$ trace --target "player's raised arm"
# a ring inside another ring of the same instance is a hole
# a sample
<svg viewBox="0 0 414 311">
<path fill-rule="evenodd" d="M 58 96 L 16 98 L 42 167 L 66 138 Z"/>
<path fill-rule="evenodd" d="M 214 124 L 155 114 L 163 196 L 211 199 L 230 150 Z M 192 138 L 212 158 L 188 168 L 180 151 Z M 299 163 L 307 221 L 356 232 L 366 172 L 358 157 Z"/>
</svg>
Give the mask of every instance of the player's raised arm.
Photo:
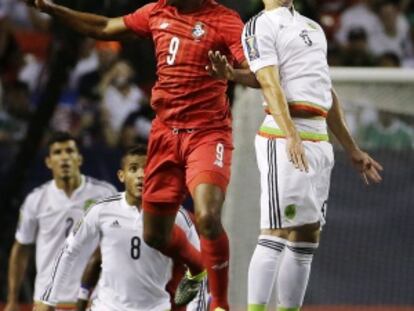
<svg viewBox="0 0 414 311">
<path fill-rule="evenodd" d="M 74 30 L 87 36 L 102 40 L 119 40 L 132 33 L 127 26 L 126 26 L 122 17 L 112 18 L 94 14 L 81 12 L 56 4 L 50 0 L 28 0 L 28 3 L 36 6 L 40 10 L 48 14 L 57 18 Z"/>
<path fill-rule="evenodd" d="M 350 157 L 354 166 L 360 173 L 366 184 L 371 182 L 378 183 L 382 180 L 380 173 L 383 169 L 380 164 L 369 156 L 366 152 L 362 151 L 352 137 L 346 124 L 343 112 L 340 105 L 338 96 L 333 88 L 332 91 L 332 95 L 333 101 L 332 106 L 328 113 L 327 122 L 329 128 L 344 149 Z"/>
</svg>

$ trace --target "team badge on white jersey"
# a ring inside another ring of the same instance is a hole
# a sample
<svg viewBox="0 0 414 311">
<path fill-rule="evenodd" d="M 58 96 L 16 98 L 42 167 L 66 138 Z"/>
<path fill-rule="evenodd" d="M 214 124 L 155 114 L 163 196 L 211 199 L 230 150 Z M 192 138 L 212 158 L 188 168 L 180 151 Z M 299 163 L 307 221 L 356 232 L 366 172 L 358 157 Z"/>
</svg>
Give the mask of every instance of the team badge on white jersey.
<svg viewBox="0 0 414 311">
<path fill-rule="evenodd" d="M 255 36 L 250 36 L 245 39 L 247 51 L 248 56 L 250 61 L 252 61 L 260 58 L 260 55 L 259 50 L 257 45 L 257 41 Z"/>
<path fill-rule="evenodd" d="M 206 34 L 205 25 L 201 22 L 196 22 L 193 29 L 192 30 L 192 35 L 194 39 L 199 40 Z"/>
</svg>

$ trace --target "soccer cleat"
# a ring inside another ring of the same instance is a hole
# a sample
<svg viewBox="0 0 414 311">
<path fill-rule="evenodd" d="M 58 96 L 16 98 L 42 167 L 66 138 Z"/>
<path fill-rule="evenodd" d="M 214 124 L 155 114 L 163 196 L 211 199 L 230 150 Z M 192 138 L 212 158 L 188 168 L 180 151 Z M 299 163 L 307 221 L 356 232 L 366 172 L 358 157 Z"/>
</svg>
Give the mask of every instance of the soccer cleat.
<svg viewBox="0 0 414 311">
<path fill-rule="evenodd" d="M 194 299 L 197 295 L 200 289 L 203 280 L 207 273 L 208 272 L 204 271 L 199 274 L 195 276 L 191 276 L 190 272 L 188 271 L 180 282 L 175 293 L 174 302 L 176 306 L 185 306 Z"/>
</svg>

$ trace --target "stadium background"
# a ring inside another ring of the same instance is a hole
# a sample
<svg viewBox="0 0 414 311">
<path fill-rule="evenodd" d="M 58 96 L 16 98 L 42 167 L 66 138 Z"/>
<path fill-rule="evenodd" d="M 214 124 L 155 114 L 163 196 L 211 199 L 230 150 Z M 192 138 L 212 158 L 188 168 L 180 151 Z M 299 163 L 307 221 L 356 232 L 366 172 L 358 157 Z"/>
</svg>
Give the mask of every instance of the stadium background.
<svg viewBox="0 0 414 311">
<path fill-rule="evenodd" d="M 332 66 L 349 67 L 333 70 L 334 81 L 343 100 L 350 128 L 364 148 L 373 153 L 385 167 L 383 184 L 369 188 L 364 186 L 350 166 L 340 148 L 336 148 L 336 165 L 333 173 L 331 196 L 328 212 L 328 224 L 324 229 L 321 246 L 316 256 L 306 299 L 307 310 L 351 311 L 362 310 L 414 310 L 414 252 L 413 233 L 414 217 L 412 194 L 414 187 L 414 133 L 413 74 L 414 1 L 295 0 L 295 8 L 323 24 L 329 39 L 329 61 Z M 69 130 L 82 142 L 85 158 L 84 173 L 107 180 L 118 186 L 115 176 L 120 153 L 134 142 L 145 142 L 153 115 L 148 106 L 148 95 L 155 78 L 155 66 L 151 42 L 140 40 L 118 43 L 105 43 L 88 40 L 74 34 L 59 24 L 27 8 L 22 1 L 0 0 L 0 197 L 2 204 L 0 258 L 0 301 L 5 301 L 7 289 L 7 263 L 21 201 L 30 190 L 51 177 L 43 164 L 45 139 L 52 130 Z M 254 134 L 263 116 L 258 91 L 232 86 L 229 93 L 233 100 L 235 147 L 232 181 L 226 203 L 225 222 L 232 240 L 232 271 L 231 298 L 233 305 L 241 309 L 245 302 L 247 268 L 258 231 L 258 205 L 259 185 L 253 147 Z M 86 1 L 66 0 L 62 4 L 82 10 L 114 16 L 130 12 L 149 1 L 131 0 Z M 261 9 L 260 1 L 227 1 L 220 2 L 237 10 L 245 21 Z M 23 288 L 21 298 L 23 302 L 30 303 L 34 270 L 32 266 Z M 395 35 L 389 39 L 383 30 L 395 27 Z M 119 94 L 125 88 L 127 94 L 122 101 Z M 372 5 L 369 10 L 364 5 Z"/>
</svg>

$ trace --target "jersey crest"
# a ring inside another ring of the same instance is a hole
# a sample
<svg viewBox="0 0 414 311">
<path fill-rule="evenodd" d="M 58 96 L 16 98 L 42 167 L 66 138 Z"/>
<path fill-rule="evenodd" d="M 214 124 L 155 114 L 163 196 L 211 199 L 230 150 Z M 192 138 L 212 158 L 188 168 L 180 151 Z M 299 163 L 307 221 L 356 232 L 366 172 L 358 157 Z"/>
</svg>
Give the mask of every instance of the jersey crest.
<svg viewBox="0 0 414 311">
<path fill-rule="evenodd" d="M 196 22 L 193 29 L 192 30 L 192 35 L 194 39 L 198 41 L 203 37 L 204 37 L 206 33 L 205 26 L 202 22 Z"/>
<path fill-rule="evenodd" d="M 256 59 L 260 58 L 260 55 L 257 43 L 256 37 L 254 36 L 250 36 L 245 39 L 247 51 L 248 56 L 250 61 L 256 60 Z"/>
<path fill-rule="evenodd" d="M 88 210 L 92 205 L 96 203 L 96 200 L 94 199 L 89 199 L 84 202 L 83 210 L 84 212 L 88 211 Z"/>
</svg>

